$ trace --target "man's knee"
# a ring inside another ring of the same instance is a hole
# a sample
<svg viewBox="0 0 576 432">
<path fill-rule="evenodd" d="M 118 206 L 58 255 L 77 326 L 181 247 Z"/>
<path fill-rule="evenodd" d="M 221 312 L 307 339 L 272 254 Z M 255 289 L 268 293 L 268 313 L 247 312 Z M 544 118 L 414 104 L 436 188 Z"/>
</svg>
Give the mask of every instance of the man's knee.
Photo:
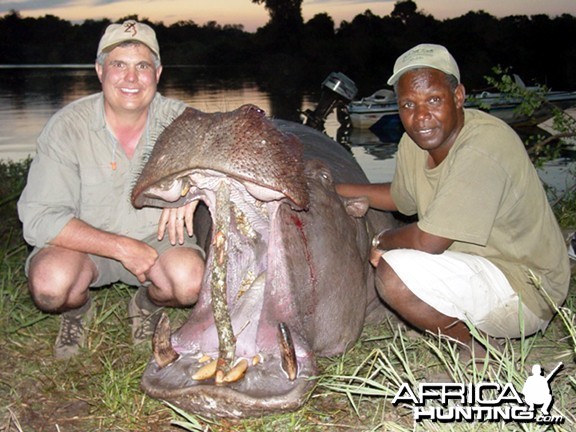
<svg viewBox="0 0 576 432">
<path fill-rule="evenodd" d="M 383 259 L 381 259 L 376 269 L 376 288 L 379 294 L 384 301 L 391 306 L 395 306 L 401 299 L 407 295 L 409 290 L 407 289 L 402 281 L 387 262 Z"/>
<path fill-rule="evenodd" d="M 81 268 L 82 264 L 76 260 L 60 260 L 56 255 L 43 250 L 33 257 L 30 263 L 28 275 L 28 286 L 32 297 L 38 308 L 46 312 L 59 312 L 81 306 L 86 300 L 89 283 L 92 278 L 90 269 L 84 270 L 84 276 Z"/>
<path fill-rule="evenodd" d="M 162 260 L 166 271 L 175 287 L 185 287 L 189 289 L 195 288 L 199 290 L 202 282 L 205 266 L 204 260 L 198 251 L 194 249 L 184 248 L 175 253 L 172 257 L 167 257 Z"/>
<path fill-rule="evenodd" d="M 155 287 L 150 290 L 150 295 L 153 301 L 159 304 L 168 304 L 176 306 L 189 306 L 197 302 L 202 284 L 205 267 L 205 263 L 199 252 L 193 249 L 180 249 L 161 256 L 162 272 L 155 272 L 156 277 L 151 280 Z"/>
</svg>

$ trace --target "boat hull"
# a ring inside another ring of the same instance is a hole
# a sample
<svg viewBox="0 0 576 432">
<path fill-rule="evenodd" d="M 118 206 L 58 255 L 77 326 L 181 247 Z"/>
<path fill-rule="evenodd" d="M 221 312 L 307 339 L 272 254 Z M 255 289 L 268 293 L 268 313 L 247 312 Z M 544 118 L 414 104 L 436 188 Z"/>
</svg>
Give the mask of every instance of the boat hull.
<svg viewBox="0 0 576 432">
<path fill-rule="evenodd" d="M 521 112 L 518 108 L 522 101 L 517 99 L 504 99 L 498 94 L 493 93 L 473 96 L 465 103 L 465 107 L 483 110 L 501 119 L 512 126 L 533 125 L 540 123 L 551 116 L 553 107 L 565 109 L 576 105 L 576 92 L 552 92 L 545 96 L 547 102 L 529 116 Z M 387 124 L 394 121 L 398 121 L 399 117 L 397 104 L 379 105 L 360 104 L 354 101 L 348 107 L 349 115 L 352 128 L 365 129 L 373 128 L 375 124 Z"/>
</svg>

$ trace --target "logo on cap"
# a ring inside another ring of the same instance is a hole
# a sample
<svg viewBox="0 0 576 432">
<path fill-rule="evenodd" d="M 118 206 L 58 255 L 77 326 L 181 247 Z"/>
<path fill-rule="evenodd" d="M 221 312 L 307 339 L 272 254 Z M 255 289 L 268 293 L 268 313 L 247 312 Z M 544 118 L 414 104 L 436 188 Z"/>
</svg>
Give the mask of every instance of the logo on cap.
<svg viewBox="0 0 576 432">
<path fill-rule="evenodd" d="M 135 37 L 138 32 L 136 25 L 136 22 L 125 22 L 124 24 L 125 28 L 124 32 L 127 33 L 132 32 L 132 36 Z"/>
</svg>

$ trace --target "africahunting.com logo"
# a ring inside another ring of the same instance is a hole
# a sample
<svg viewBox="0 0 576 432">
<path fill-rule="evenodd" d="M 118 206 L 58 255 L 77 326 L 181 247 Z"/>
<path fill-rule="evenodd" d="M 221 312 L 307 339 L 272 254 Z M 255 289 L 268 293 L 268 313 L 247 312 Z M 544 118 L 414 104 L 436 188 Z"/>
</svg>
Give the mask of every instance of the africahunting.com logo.
<svg viewBox="0 0 576 432">
<path fill-rule="evenodd" d="M 412 388 L 407 382 L 402 384 L 392 400 L 394 406 L 401 404 L 411 407 L 415 422 L 428 421 L 445 423 L 452 422 L 517 422 L 521 423 L 534 422 L 540 424 L 564 424 L 564 417 L 552 415 L 550 411 L 554 400 L 549 383 L 563 366 L 561 362 L 547 375 L 543 377 L 541 365 L 535 364 L 532 368 L 532 375 L 527 378 L 520 393 L 511 383 L 502 384 L 493 382 L 467 383 L 420 383 L 417 388 Z"/>
</svg>

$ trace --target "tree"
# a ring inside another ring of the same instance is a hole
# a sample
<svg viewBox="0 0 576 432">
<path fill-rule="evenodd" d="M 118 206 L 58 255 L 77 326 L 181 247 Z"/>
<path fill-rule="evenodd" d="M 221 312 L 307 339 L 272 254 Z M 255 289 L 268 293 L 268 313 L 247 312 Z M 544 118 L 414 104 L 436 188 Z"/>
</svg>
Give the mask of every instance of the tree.
<svg viewBox="0 0 576 432">
<path fill-rule="evenodd" d="M 252 0 L 253 3 L 260 4 L 264 4 L 270 15 L 270 21 L 262 28 L 257 31 L 257 39 L 260 48 L 265 55 L 277 57 L 288 57 L 284 61 L 290 63 L 293 56 L 301 50 L 302 37 L 304 25 L 301 10 L 302 0 Z"/>
<path fill-rule="evenodd" d="M 290 28 L 290 26 L 301 26 L 303 23 L 301 8 L 303 0 L 252 0 L 253 3 L 258 4 L 263 4 L 268 11 L 270 16 L 270 24 L 279 26 L 285 28 Z"/>
<path fill-rule="evenodd" d="M 401 20 L 405 25 L 409 20 L 413 16 L 417 13 L 417 5 L 414 1 L 410 0 L 402 0 L 397 2 L 396 2 L 393 10 L 390 15 L 392 18 L 396 18 Z"/>
</svg>

